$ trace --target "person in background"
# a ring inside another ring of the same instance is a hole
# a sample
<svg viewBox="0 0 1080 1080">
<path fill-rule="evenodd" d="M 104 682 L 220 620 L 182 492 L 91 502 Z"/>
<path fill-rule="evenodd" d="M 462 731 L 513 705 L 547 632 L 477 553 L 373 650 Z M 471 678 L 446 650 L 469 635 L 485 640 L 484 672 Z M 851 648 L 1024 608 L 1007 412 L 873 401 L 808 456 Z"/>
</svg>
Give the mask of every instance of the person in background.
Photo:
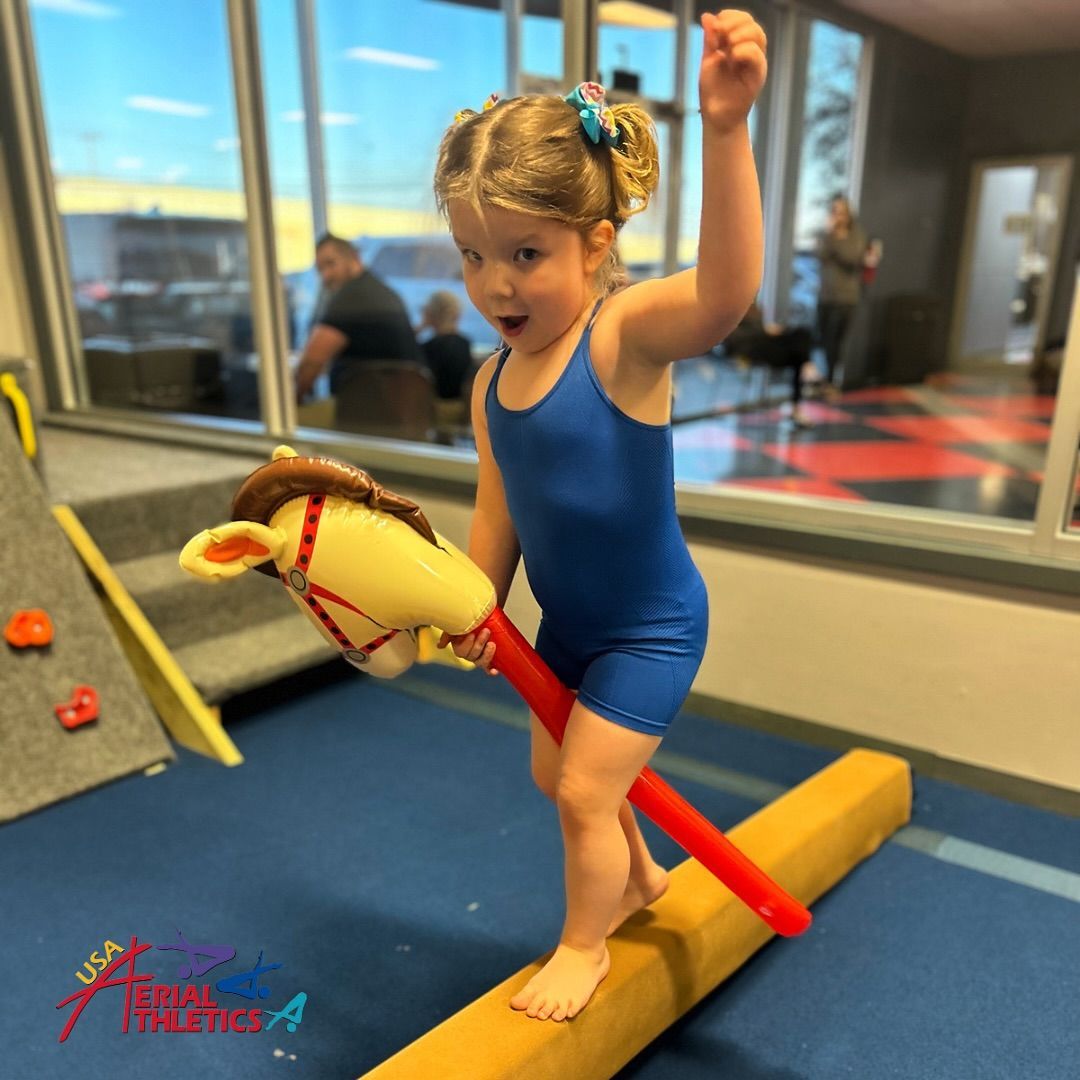
<svg viewBox="0 0 1080 1080">
<path fill-rule="evenodd" d="M 826 391 L 833 397 L 838 391 L 836 378 L 852 317 L 860 296 L 864 263 L 868 249 L 866 234 L 854 218 L 848 199 L 838 193 L 831 201 L 827 228 L 818 236 L 817 256 L 820 261 L 820 283 L 817 312 L 819 337 L 826 359 Z"/>
<path fill-rule="evenodd" d="M 422 311 L 422 321 L 417 330 L 418 335 L 429 329 L 433 332 L 431 337 L 421 342 L 421 348 L 435 382 L 437 396 L 444 401 L 460 399 L 464 377 L 472 364 L 471 341 L 457 330 L 461 309 L 459 299 L 450 291 L 437 291 L 430 296 Z"/>
<path fill-rule="evenodd" d="M 792 381 L 792 409 L 790 418 L 795 427 L 812 427 L 811 423 L 802 412 L 802 369 L 811 358 L 812 336 L 807 328 L 787 328 L 774 324 L 765 324 L 760 308 L 755 301 L 750 307 L 738 325 L 724 341 L 725 348 L 730 356 L 741 357 L 754 364 L 761 364 L 770 368 L 790 370 Z"/>
<path fill-rule="evenodd" d="M 327 233 L 316 244 L 316 267 L 323 286 L 331 295 L 318 317 L 303 350 L 296 376 L 296 398 L 299 405 L 306 399 L 322 371 L 330 365 L 330 392 L 336 394 L 356 365 L 371 360 L 423 361 L 404 303 L 391 288 L 365 267 L 358 251 L 348 240 Z"/>
</svg>

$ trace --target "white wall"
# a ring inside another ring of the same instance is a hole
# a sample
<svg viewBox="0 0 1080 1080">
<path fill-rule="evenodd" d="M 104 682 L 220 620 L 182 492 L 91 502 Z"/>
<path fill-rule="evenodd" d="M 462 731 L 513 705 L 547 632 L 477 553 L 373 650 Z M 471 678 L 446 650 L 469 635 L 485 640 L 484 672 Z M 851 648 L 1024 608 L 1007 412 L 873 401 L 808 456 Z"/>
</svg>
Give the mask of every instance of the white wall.
<svg viewBox="0 0 1080 1080">
<path fill-rule="evenodd" d="M 694 689 L 708 695 L 925 750 L 950 759 L 1080 791 L 1080 604 L 1048 604 L 1038 593 L 822 561 L 799 561 L 727 548 L 695 545 L 692 552 L 708 583 L 712 608 L 708 656 Z"/>
<path fill-rule="evenodd" d="M 1080 792 L 1080 601 L 1049 603 L 1035 592 L 842 563 L 770 555 L 734 547 L 694 543 L 691 551 L 707 582 L 711 607 L 709 647 L 693 689 L 701 694 L 934 753 L 943 757 Z M 402 491 L 418 501 L 435 528 L 465 551 L 471 509 L 460 502 Z M 538 622 L 538 610 L 520 571 L 506 613 L 531 640 Z"/>
</svg>

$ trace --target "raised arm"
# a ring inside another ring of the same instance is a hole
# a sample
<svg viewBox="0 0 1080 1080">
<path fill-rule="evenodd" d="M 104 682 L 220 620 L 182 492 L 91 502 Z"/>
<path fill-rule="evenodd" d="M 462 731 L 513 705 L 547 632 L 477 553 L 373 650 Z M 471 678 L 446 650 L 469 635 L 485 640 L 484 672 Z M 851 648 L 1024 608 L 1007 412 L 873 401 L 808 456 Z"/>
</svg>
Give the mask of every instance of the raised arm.
<svg viewBox="0 0 1080 1080">
<path fill-rule="evenodd" d="M 746 12 L 726 10 L 701 16 L 705 37 L 699 84 L 703 137 L 703 175 L 702 206 L 697 267 L 664 279 L 637 284 L 612 298 L 612 316 L 618 319 L 619 354 L 651 363 L 663 364 L 705 352 L 729 333 L 755 298 L 761 281 L 763 244 L 760 193 L 747 122 L 748 113 L 766 78 L 766 37 L 760 26 Z"/>
</svg>

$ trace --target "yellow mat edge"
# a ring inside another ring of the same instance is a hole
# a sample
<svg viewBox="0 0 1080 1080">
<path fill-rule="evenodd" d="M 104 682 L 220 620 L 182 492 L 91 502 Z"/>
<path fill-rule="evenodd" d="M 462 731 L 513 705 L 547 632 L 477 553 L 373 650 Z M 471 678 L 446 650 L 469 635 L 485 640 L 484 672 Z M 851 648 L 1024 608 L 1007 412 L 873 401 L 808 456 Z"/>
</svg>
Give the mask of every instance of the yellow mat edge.
<svg viewBox="0 0 1080 1080">
<path fill-rule="evenodd" d="M 89 572 L 100 586 L 104 607 L 123 648 L 147 695 L 172 738 L 185 747 L 230 766 L 242 765 L 243 757 L 221 723 L 219 710 L 206 704 L 197 690 L 141 610 L 70 506 L 60 504 L 52 506 L 52 513 Z"/>
</svg>

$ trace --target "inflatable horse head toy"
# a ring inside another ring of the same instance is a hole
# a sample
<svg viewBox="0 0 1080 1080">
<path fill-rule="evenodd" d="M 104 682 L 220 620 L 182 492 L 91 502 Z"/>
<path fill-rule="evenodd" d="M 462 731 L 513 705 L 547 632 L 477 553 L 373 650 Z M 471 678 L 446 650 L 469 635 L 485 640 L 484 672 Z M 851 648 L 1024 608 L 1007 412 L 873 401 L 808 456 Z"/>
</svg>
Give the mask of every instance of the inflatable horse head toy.
<svg viewBox="0 0 1080 1080">
<path fill-rule="evenodd" d="M 252 473 L 234 494 L 231 522 L 204 531 L 190 540 L 181 551 L 180 566 L 205 581 L 222 581 L 253 569 L 279 579 L 324 638 L 340 649 L 346 660 L 373 675 L 392 679 L 432 651 L 432 623 L 456 637 L 476 627 L 495 610 L 496 598 L 492 584 L 458 548 L 434 532 L 417 504 L 383 488 L 366 473 L 334 459 L 301 457 L 288 447 L 277 447 L 271 462 Z"/>
<path fill-rule="evenodd" d="M 560 745 L 574 699 L 500 610 L 492 583 L 461 551 L 434 531 L 416 504 L 383 488 L 364 472 L 333 459 L 300 457 L 288 447 L 278 447 L 271 460 L 244 480 L 232 502 L 232 522 L 202 531 L 183 547 L 180 566 L 204 581 L 222 581 L 253 568 L 279 580 L 323 636 L 338 648 L 349 662 L 373 675 L 390 678 L 404 672 L 416 659 L 431 659 L 434 626 L 455 638 L 485 627 L 495 645 L 499 668 Z M 647 767 L 631 787 L 627 797 L 781 935 L 801 934 L 811 923 L 810 913 L 729 842 L 727 838 Z"/>
</svg>

